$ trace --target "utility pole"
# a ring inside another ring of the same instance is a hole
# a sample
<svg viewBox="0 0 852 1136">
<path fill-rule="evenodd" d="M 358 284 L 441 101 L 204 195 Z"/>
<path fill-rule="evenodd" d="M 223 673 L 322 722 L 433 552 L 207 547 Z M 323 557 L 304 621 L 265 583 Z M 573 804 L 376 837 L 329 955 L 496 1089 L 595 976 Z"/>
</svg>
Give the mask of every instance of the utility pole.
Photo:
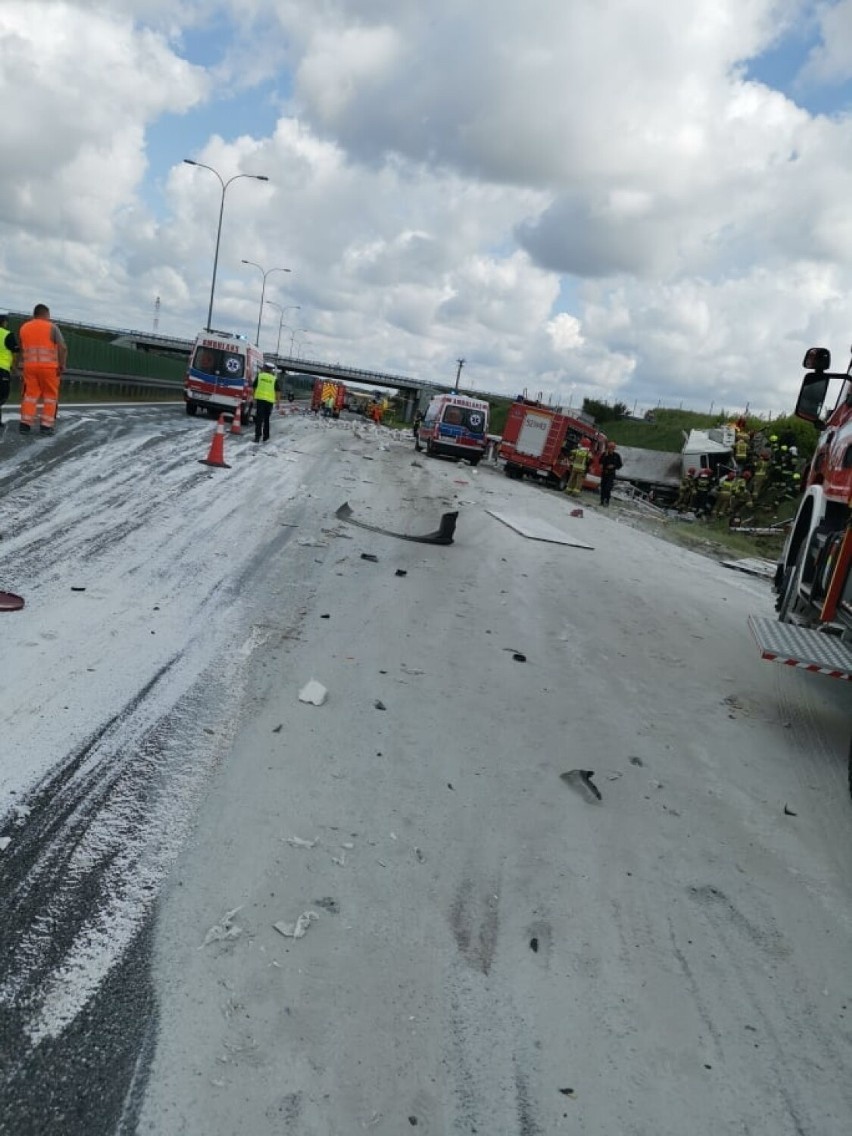
<svg viewBox="0 0 852 1136">
<path fill-rule="evenodd" d="M 153 331 L 156 333 L 158 329 L 161 302 L 159 294 L 156 298 L 154 306 Z"/>
<path fill-rule="evenodd" d="M 458 365 L 456 377 L 455 384 L 454 392 L 458 394 L 461 371 L 465 363 L 465 359 L 461 358 L 457 360 Z"/>
</svg>

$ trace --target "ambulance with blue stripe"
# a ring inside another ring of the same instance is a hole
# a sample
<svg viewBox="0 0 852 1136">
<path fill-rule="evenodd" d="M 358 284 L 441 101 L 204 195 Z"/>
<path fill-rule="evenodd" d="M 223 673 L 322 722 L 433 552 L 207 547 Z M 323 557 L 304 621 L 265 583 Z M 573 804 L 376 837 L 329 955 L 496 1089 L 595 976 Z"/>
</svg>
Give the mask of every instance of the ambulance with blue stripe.
<svg viewBox="0 0 852 1136">
<path fill-rule="evenodd" d="M 196 338 L 190 357 L 185 382 L 185 408 L 188 415 L 196 415 L 200 408 L 217 418 L 221 413 L 235 414 L 239 406 L 243 424 L 250 421 L 253 404 L 253 386 L 256 375 L 264 365 L 263 353 L 243 336 L 216 330 L 202 331 Z"/>
<path fill-rule="evenodd" d="M 429 456 L 442 455 L 466 459 L 473 465 L 477 465 L 486 451 L 489 414 L 490 408 L 488 402 L 456 394 L 441 394 L 432 399 L 418 428 L 415 446 L 418 451 L 424 448 Z"/>
</svg>

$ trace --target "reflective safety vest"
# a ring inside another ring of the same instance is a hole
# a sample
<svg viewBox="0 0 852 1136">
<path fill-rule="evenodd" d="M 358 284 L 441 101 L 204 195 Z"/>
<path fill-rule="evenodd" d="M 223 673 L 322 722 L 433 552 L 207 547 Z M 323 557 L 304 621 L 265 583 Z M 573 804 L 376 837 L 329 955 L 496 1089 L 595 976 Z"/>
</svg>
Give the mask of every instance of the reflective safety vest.
<svg viewBox="0 0 852 1136">
<path fill-rule="evenodd" d="M 263 370 L 258 373 L 256 383 L 255 392 L 255 399 L 259 401 L 275 402 L 275 375 L 268 371 Z"/>
<path fill-rule="evenodd" d="M 58 345 L 54 338 L 54 328 L 52 322 L 43 318 L 34 318 L 21 325 L 18 335 L 24 367 L 28 364 L 50 365 L 59 366 L 59 352 Z"/>
<path fill-rule="evenodd" d="M 7 340 L 11 333 L 9 329 L 0 329 L 0 370 L 10 371 L 14 360 L 13 352 L 8 349 L 7 344 Z"/>
<path fill-rule="evenodd" d="M 589 463 L 590 457 L 590 451 L 583 447 L 579 447 L 573 451 L 572 458 L 572 469 L 585 471 Z"/>
</svg>

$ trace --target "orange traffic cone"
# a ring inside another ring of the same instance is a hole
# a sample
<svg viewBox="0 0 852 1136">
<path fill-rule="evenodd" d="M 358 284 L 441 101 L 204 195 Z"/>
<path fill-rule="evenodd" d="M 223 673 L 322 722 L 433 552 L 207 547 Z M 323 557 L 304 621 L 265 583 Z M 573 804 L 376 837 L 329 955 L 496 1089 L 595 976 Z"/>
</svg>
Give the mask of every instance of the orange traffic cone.
<svg viewBox="0 0 852 1136">
<path fill-rule="evenodd" d="M 214 467 L 231 468 L 224 460 L 224 423 L 223 416 L 220 416 L 214 434 L 206 459 L 199 459 L 199 463 Z"/>
<path fill-rule="evenodd" d="M 232 420 L 230 431 L 231 434 L 241 434 L 241 404 L 238 404 Z"/>
</svg>

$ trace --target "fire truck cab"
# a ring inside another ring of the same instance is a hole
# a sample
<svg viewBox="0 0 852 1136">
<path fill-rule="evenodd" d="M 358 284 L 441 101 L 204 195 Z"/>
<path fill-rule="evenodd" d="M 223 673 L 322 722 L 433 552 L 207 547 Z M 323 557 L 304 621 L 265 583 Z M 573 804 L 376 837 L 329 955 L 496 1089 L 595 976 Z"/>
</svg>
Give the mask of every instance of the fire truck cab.
<svg viewBox="0 0 852 1136">
<path fill-rule="evenodd" d="M 749 626 L 764 659 L 852 682 L 852 366 L 844 373 L 830 373 L 830 352 L 825 348 L 810 348 L 802 364 L 807 368 L 794 413 L 822 431 L 807 474 L 806 488 L 780 558 L 774 582 L 778 620 L 749 617 Z M 849 788 L 852 793 L 852 743 L 849 748 Z"/>
</svg>

